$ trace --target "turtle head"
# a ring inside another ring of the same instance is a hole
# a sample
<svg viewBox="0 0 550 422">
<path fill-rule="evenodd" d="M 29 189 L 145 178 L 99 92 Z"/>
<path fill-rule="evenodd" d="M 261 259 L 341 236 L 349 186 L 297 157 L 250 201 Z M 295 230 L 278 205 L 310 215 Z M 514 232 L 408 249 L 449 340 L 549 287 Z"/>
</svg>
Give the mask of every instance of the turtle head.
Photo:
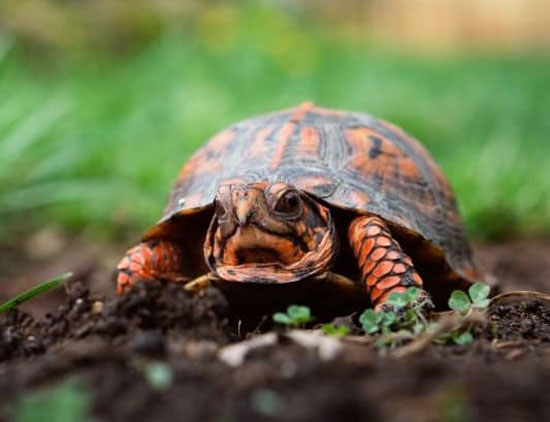
<svg viewBox="0 0 550 422">
<path fill-rule="evenodd" d="M 310 195 L 287 184 L 279 183 L 226 183 L 219 186 L 215 202 L 215 212 L 208 230 L 204 247 L 204 252 L 207 264 L 221 278 L 228 281 L 273 283 L 283 283 L 301 280 L 307 277 L 327 271 L 337 251 L 337 243 L 336 232 L 329 209 Z"/>
</svg>

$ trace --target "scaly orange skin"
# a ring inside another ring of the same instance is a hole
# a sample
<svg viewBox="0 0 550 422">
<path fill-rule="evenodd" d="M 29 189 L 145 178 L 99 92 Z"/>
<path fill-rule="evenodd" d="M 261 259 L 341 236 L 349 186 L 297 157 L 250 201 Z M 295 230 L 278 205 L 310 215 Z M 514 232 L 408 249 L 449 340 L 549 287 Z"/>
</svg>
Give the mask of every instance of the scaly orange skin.
<svg viewBox="0 0 550 422">
<path fill-rule="evenodd" d="M 181 271 L 182 253 L 177 244 L 169 241 L 150 241 L 141 243 L 127 251 L 125 255 L 119 263 L 117 267 L 117 294 L 122 294 L 138 281 L 143 280 L 161 280 L 173 282 L 182 282 L 190 280 L 183 276 Z"/>
<path fill-rule="evenodd" d="M 352 221 L 348 231 L 350 244 L 362 275 L 362 280 L 370 296 L 371 302 L 379 309 L 384 305 L 391 293 L 404 291 L 409 287 L 414 286 L 422 288 L 423 282 L 415 268 L 409 256 L 403 252 L 397 241 L 393 239 L 385 223 L 378 217 L 361 216 Z"/>
</svg>

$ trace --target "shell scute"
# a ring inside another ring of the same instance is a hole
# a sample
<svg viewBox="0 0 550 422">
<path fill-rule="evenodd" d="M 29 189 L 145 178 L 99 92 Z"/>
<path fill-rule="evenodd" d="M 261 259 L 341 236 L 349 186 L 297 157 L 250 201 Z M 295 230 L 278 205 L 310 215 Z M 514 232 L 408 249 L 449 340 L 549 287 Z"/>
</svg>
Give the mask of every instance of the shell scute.
<svg viewBox="0 0 550 422">
<path fill-rule="evenodd" d="M 470 250 L 451 188 L 441 169 L 436 165 L 423 145 L 394 125 L 366 114 L 325 109 L 306 103 L 298 107 L 253 118 L 237 123 L 216 135 L 192 156 L 182 169 L 170 197 L 162 222 L 181 214 L 188 214 L 212 205 L 219 185 L 230 181 L 249 182 L 277 182 L 288 183 L 324 200 L 330 205 L 362 214 L 374 214 L 427 240 L 444 253 L 450 266 L 462 275 L 474 273 Z"/>
</svg>

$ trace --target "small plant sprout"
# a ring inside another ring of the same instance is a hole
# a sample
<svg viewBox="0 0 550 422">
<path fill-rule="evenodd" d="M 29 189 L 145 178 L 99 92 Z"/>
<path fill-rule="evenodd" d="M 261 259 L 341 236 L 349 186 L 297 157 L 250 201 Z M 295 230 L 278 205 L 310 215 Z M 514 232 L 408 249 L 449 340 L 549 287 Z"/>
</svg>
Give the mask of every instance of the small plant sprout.
<svg viewBox="0 0 550 422">
<path fill-rule="evenodd" d="M 173 384 L 174 378 L 174 374 L 172 369 L 168 364 L 157 361 L 150 361 L 137 356 L 136 358 L 130 361 L 131 366 L 146 380 L 151 388 L 158 391 L 162 391 L 168 389 Z"/>
<path fill-rule="evenodd" d="M 451 338 L 454 343 L 460 345 L 465 345 L 469 344 L 473 342 L 473 336 L 470 331 L 466 331 L 461 333 L 459 332 L 451 332 Z"/>
<path fill-rule="evenodd" d="M 169 366 L 161 362 L 151 362 L 146 365 L 145 370 L 145 376 L 147 380 L 153 389 L 158 390 L 164 390 L 168 388 L 172 384 L 174 376 L 173 372 Z"/>
<path fill-rule="evenodd" d="M 449 307 L 453 310 L 463 315 L 465 315 L 477 309 L 480 310 L 486 309 L 490 302 L 488 297 L 490 292 L 490 287 L 484 283 L 478 282 L 469 287 L 468 293 L 458 290 L 453 291 L 448 302 Z"/>
<path fill-rule="evenodd" d="M 470 331 L 470 327 L 460 329 L 456 329 L 445 332 L 434 338 L 433 342 L 437 344 L 444 344 L 453 343 L 459 345 L 467 345 L 473 343 L 473 336 Z"/>
<path fill-rule="evenodd" d="M 460 290 L 453 291 L 448 302 L 448 306 L 453 310 L 465 318 L 472 314 L 475 311 L 484 311 L 488 306 L 490 302 L 488 297 L 490 293 L 490 288 L 486 283 L 476 282 L 468 290 L 468 294 Z M 445 343 L 451 341 L 459 345 L 465 345 L 470 344 L 473 340 L 473 336 L 471 332 L 471 326 L 468 326 L 464 329 L 451 331 L 442 335 L 438 338 L 438 342 Z"/>
<path fill-rule="evenodd" d="M 421 297 L 419 288 L 412 287 L 401 293 L 394 293 L 389 296 L 387 303 L 390 310 L 378 311 L 371 309 L 365 310 L 359 319 L 365 333 L 369 335 L 378 335 L 375 345 L 379 347 L 394 347 L 404 342 L 421 338 L 419 334 L 431 339 L 427 341 L 442 344 L 450 342 L 461 345 L 469 344 L 473 341 L 471 316 L 475 310 L 484 310 L 489 304 L 488 298 L 490 291 L 489 286 L 483 283 L 475 283 L 470 288 L 467 293 L 460 291 L 454 291 L 448 302 L 450 308 L 458 313 L 460 321 L 446 328 L 439 322 L 428 321 L 424 315 L 429 301 Z"/>
<path fill-rule="evenodd" d="M 409 287 L 405 292 L 401 293 L 395 292 L 390 295 L 387 301 L 387 304 L 397 311 L 408 306 L 412 306 L 415 300 L 419 298 L 420 290 L 416 287 Z"/>
<path fill-rule="evenodd" d="M 401 293 L 396 292 L 391 294 L 386 302 L 391 310 L 383 311 L 376 311 L 372 309 L 365 310 L 360 317 L 359 320 L 365 333 L 370 335 L 377 334 L 381 335 L 375 344 L 380 347 L 383 346 L 395 346 L 403 340 L 412 338 L 416 334 L 423 332 L 427 329 L 428 323 L 423 314 L 425 308 L 429 303 L 427 299 L 420 299 L 420 290 L 415 287 L 410 287 L 405 292 Z"/>
<path fill-rule="evenodd" d="M 333 324 L 329 323 L 321 325 L 321 328 L 324 334 L 330 336 L 336 337 L 340 337 L 348 334 L 350 330 L 347 326 L 336 326 Z"/>
<path fill-rule="evenodd" d="M 273 314 L 273 321 L 279 324 L 294 327 L 302 326 L 309 322 L 313 321 L 314 319 L 311 314 L 310 308 L 306 306 L 290 305 L 287 309 L 286 313 L 280 312 Z"/>
<path fill-rule="evenodd" d="M 373 334 L 385 331 L 384 329 L 393 325 L 397 318 L 394 312 L 377 312 L 372 309 L 366 309 L 360 317 L 360 322 L 364 331 L 368 334 Z"/>
<path fill-rule="evenodd" d="M 12 405 L 10 419 L 16 422 L 32 422 L 48 420 L 62 422 L 72 422 L 76 421 L 85 422 L 89 422 L 98 420 L 90 416 L 91 407 L 93 398 L 92 393 L 86 386 L 85 382 L 80 378 L 73 377 L 66 378 L 56 383 L 17 397 Z"/>
<path fill-rule="evenodd" d="M 68 280 L 72 275 L 72 273 L 66 273 L 45 282 L 39 284 L 17 295 L 11 299 L 5 302 L 0 305 L 0 314 L 16 307 L 20 304 L 25 302 L 39 295 L 59 286 Z"/>
</svg>

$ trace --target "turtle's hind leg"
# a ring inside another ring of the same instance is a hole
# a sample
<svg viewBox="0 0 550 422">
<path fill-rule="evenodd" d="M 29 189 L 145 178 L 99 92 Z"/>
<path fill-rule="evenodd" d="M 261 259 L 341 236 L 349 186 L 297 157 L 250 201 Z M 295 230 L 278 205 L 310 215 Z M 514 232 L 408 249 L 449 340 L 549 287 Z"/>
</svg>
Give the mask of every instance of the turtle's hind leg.
<svg viewBox="0 0 550 422">
<path fill-rule="evenodd" d="M 423 282 L 415 268 L 411 259 L 401 248 L 399 244 L 392 236 L 387 226 L 382 219 L 372 216 L 360 216 L 351 222 L 348 232 L 350 244 L 361 272 L 362 281 L 365 285 L 372 301 L 376 309 L 381 309 L 392 292 L 402 292 L 411 286 L 422 288 Z M 423 294 L 428 295 L 424 290 Z"/>
<path fill-rule="evenodd" d="M 176 243 L 169 241 L 148 241 L 141 243 L 127 251 L 125 256 L 119 263 L 117 267 L 117 294 L 122 294 L 138 281 L 159 280 L 174 282 L 184 282 L 190 279 L 182 274 L 183 253 L 181 249 Z"/>
</svg>

